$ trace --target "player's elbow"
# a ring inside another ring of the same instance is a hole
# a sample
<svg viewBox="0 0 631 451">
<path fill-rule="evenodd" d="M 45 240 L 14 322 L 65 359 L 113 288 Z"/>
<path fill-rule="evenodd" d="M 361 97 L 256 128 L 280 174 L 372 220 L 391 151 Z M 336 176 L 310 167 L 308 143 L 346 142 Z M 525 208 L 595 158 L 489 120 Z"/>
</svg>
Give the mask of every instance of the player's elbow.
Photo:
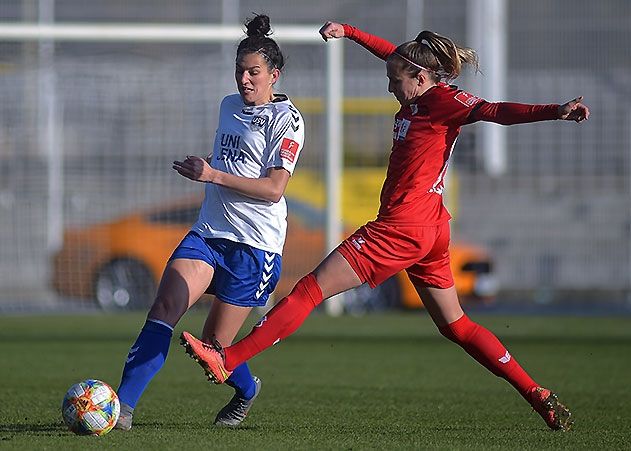
<svg viewBox="0 0 631 451">
<path fill-rule="evenodd" d="M 284 193 L 282 189 L 278 189 L 274 187 L 270 187 L 263 192 L 259 192 L 257 197 L 260 199 L 268 202 L 277 203 L 282 199 Z"/>
<path fill-rule="evenodd" d="M 264 185 L 265 199 L 273 203 L 278 203 L 283 197 L 289 178 L 289 172 L 284 169 L 272 171 L 265 180 Z"/>
<path fill-rule="evenodd" d="M 279 203 L 283 196 L 283 190 L 273 190 L 270 194 L 268 200 L 273 203 Z"/>
<path fill-rule="evenodd" d="M 287 185 L 286 180 L 281 180 L 279 181 L 274 181 L 268 185 L 267 190 L 267 200 L 274 203 L 278 203 L 283 197 L 285 189 Z"/>
</svg>

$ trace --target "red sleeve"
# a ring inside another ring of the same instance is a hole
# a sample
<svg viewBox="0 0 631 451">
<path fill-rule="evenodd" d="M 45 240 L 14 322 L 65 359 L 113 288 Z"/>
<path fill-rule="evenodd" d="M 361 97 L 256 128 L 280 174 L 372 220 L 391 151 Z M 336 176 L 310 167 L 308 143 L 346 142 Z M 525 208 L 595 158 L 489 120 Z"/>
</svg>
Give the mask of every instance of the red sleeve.
<svg viewBox="0 0 631 451">
<path fill-rule="evenodd" d="M 344 33 L 346 37 L 360 44 L 380 59 L 384 60 L 395 51 L 396 47 L 394 44 L 384 39 L 374 35 L 372 35 L 350 25 L 346 24 L 342 24 L 344 28 Z"/>
<path fill-rule="evenodd" d="M 474 106 L 465 123 L 469 124 L 474 122 L 481 121 L 493 122 L 504 125 L 509 125 L 558 119 L 558 104 L 536 104 L 538 105 L 501 102 L 494 103 L 485 101 L 481 101 Z"/>
</svg>

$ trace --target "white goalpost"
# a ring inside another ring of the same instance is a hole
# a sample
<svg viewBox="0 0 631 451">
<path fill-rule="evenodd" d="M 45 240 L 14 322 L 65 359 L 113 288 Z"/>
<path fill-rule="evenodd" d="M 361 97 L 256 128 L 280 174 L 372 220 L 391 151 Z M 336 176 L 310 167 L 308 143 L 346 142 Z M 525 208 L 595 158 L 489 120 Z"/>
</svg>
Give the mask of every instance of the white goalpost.
<svg viewBox="0 0 631 451">
<path fill-rule="evenodd" d="M 233 26 L 221 24 L 197 25 L 164 24 L 122 23 L 103 23 L 95 24 L 61 23 L 44 24 L 36 23 L 18 23 L 0 22 L 0 41 L 29 41 L 48 40 L 53 41 L 132 42 L 167 42 L 176 43 L 233 42 L 244 37 L 244 32 L 241 26 Z M 273 27 L 274 33 L 273 37 L 281 42 L 324 44 L 318 33 L 319 26 L 313 25 L 279 25 Z"/>
</svg>

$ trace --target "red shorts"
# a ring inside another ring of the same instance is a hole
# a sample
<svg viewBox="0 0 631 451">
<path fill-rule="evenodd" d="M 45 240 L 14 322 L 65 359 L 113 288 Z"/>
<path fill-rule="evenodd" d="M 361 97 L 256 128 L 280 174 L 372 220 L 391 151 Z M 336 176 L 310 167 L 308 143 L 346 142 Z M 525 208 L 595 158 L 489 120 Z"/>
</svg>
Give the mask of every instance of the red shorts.
<svg viewBox="0 0 631 451">
<path fill-rule="evenodd" d="M 402 226 L 373 221 L 361 227 L 348 238 L 339 245 L 337 249 L 348 262 L 362 281 L 367 282 L 373 288 L 405 268 L 413 285 L 440 288 L 448 288 L 454 285 L 450 264 L 449 251 L 450 231 L 448 222 L 433 226 Z"/>
</svg>

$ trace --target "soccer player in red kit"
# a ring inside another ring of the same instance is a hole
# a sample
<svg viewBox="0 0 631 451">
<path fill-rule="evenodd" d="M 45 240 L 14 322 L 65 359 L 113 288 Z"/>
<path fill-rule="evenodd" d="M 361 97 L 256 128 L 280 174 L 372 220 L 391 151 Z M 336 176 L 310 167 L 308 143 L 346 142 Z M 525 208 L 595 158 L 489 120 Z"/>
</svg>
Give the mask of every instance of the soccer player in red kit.
<svg viewBox="0 0 631 451">
<path fill-rule="evenodd" d="M 492 373 L 507 380 L 543 418 L 551 429 L 568 430 L 572 423 L 571 414 L 552 391 L 542 387 L 532 379 L 490 331 L 469 319 L 462 309 L 457 296 L 449 264 L 450 216 L 443 203 L 444 179 L 451 154 L 461 126 L 479 121 L 486 121 L 507 125 L 557 119 L 583 121 L 590 113 L 580 97 L 564 104 L 533 105 L 486 101 L 446 83 L 459 76 L 463 64 L 470 64 L 477 70 L 477 56 L 473 50 L 457 46 L 450 39 L 429 31 L 422 31 L 416 39 L 398 46 L 346 24 L 327 22 L 319 32 L 325 40 L 346 37 L 360 44 L 386 62 L 388 89 L 402 106 L 395 116 L 392 148 L 377 219 L 361 227 L 326 257 L 314 271 L 300 280 L 291 292 L 263 317 L 248 336 L 231 346 L 223 349 L 201 342 L 187 332 L 182 333 L 182 343 L 201 365 L 209 377 L 217 383 L 222 383 L 238 365 L 293 333 L 323 300 L 367 282 L 371 287 L 375 287 L 404 268 L 441 334 L 456 343 Z"/>
</svg>

